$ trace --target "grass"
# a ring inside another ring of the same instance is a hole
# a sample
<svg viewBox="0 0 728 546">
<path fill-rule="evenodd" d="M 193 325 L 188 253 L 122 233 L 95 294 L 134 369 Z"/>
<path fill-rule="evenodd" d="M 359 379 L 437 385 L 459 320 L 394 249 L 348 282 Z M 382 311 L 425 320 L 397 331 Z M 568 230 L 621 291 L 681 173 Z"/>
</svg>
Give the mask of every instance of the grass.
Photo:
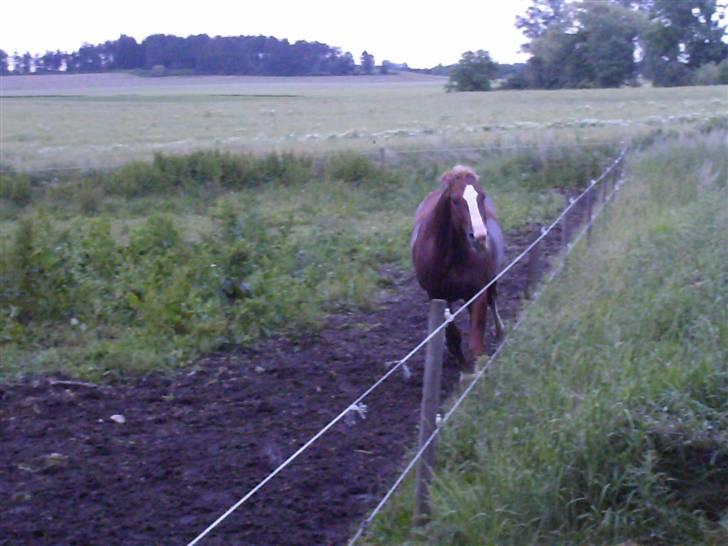
<svg viewBox="0 0 728 546">
<path fill-rule="evenodd" d="M 566 272 L 548 287 L 495 365 L 444 432 L 439 448 L 431 523 L 420 532 L 411 533 L 411 488 L 399 495 L 378 520 L 368 542 L 374 544 L 625 544 L 724 544 L 728 537 L 728 287 L 728 215 L 725 205 L 728 189 L 727 132 L 718 131 L 708 134 L 662 139 L 629 158 L 626 184 L 600 224 L 591 248 L 579 247 Z"/>
<path fill-rule="evenodd" d="M 297 155 L 238 156 L 219 152 L 198 152 L 185 156 L 157 156 L 151 163 L 137 162 L 89 178 L 65 180 L 50 185 L 24 174 L 4 174 L 1 215 L 0 304 L 1 377 L 58 372 L 92 380 L 113 379 L 126 374 L 180 366 L 206 351 L 229 344 L 244 344 L 273 332 L 302 335 L 319 328 L 328 313 L 340 309 L 371 306 L 388 280 L 382 277 L 382 266 L 407 267 L 411 217 L 419 200 L 434 187 L 439 174 L 453 165 L 432 159 L 385 169 L 363 156 L 351 153 L 335 155 L 325 165 Z M 615 147 L 601 146 L 581 149 L 554 149 L 479 159 L 474 165 L 487 179 L 486 186 L 500 208 L 503 227 L 508 231 L 548 218 L 563 204 L 553 188 L 595 176 Z"/>
<path fill-rule="evenodd" d="M 149 79 L 126 74 L 4 77 L 0 107 L 2 122 L 0 162 L 22 171 L 75 168 L 100 169 L 118 166 L 137 159 L 150 160 L 155 152 L 178 154 L 204 149 L 254 153 L 291 150 L 300 153 L 323 155 L 346 150 L 377 154 L 382 146 L 395 151 L 443 149 L 459 146 L 491 146 L 504 147 L 547 142 L 563 144 L 638 136 L 654 129 L 689 125 L 728 115 L 726 86 L 693 87 L 670 89 L 630 88 L 615 90 L 511 91 L 484 93 L 445 93 L 445 78 L 414 75 L 349 78 L 272 78 L 214 77 Z"/>
</svg>

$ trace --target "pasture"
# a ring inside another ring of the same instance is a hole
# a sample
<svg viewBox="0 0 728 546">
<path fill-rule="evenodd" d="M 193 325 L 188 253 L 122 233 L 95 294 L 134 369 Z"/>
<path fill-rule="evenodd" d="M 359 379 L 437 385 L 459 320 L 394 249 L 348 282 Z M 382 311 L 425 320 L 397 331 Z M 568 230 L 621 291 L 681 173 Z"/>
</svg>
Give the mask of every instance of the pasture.
<svg viewBox="0 0 728 546">
<path fill-rule="evenodd" d="M 703 504 L 677 504 L 705 491 L 669 488 L 687 470 L 669 455 L 695 443 L 712 449 L 724 473 L 725 399 L 725 209 L 727 87 L 446 94 L 442 78 L 414 75 L 362 78 L 141 78 L 126 74 L 0 78 L 0 285 L 0 398 L 6 397 L 10 426 L 32 421 L 59 450 L 52 453 L 17 432 L 6 477 L 18 541 L 28 536 L 94 541 L 86 522 L 117 532 L 109 541 L 123 541 L 125 529 L 104 519 L 145 497 L 159 512 L 152 529 L 146 513 L 130 513 L 125 523 L 142 544 L 173 536 L 181 543 L 229 505 L 236 492 L 250 486 L 255 473 L 240 473 L 231 492 L 227 466 L 238 467 L 242 450 L 259 473 L 277 462 L 335 410 L 368 384 L 383 364 L 420 337 L 425 307 L 412 308 L 422 294 L 409 274 L 408 244 L 414 208 L 445 170 L 457 163 L 472 164 L 497 207 L 510 257 L 563 207 L 564 196 L 599 173 L 624 140 L 634 147 L 624 192 L 588 252 L 578 252 L 565 275 L 543 297 L 476 399 L 444 440 L 433 521 L 423 536 L 410 537 L 407 494 L 380 520 L 370 542 L 476 543 L 489 536 L 496 543 L 608 541 L 676 537 L 721 541 L 720 513 L 706 512 Z M 407 445 L 418 394 L 411 383 L 372 402 L 368 426 L 337 428 L 349 465 L 394 470 Z M 222 533 L 232 541 L 248 535 L 254 543 L 314 515 L 302 544 L 343 538 L 372 502 L 365 475 L 340 494 L 354 505 L 332 515 L 328 502 L 313 508 L 291 507 L 288 493 L 254 506 L 262 521 L 252 528 L 245 514 Z M 302 470 L 296 491 L 310 492 L 310 476 L 341 468 L 338 459 L 321 459 Z M 517 279 L 503 282 L 506 322 L 512 321 L 521 303 Z M 85 502 L 87 490 L 130 495 L 123 506 Z M 67 495 L 75 495 L 89 518 L 64 524 Z M 294 428 L 304 415 L 305 426 L 283 435 L 259 433 L 281 423 L 281 410 Z M 245 416 L 235 440 L 219 421 L 221 415 Z M 395 451 L 358 449 L 373 437 L 396 446 Z M 131 426 L 109 430 L 111 413 L 126 412 Z M 73 384 L 23 380 L 51 374 L 71 377 Z M 131 471 L 140 461 L 151 461 L 139 488 Z M 32 507 L 56 520 L 29 519 L 24 511 Z M 116 452 L 112 458 L 99 446 L 112 436 Z M 341 485 L 337 474 L 322 493 L 324 499 Z M 169 487 L 182 479 L 189 485 L 183 496 Z M 81 462 L 98 455 L 98 475 Z M 42 494 L 52 473 L 57 496 Z M 379 430 L 373 424 L 375 414 L 390 420 Z M 202 381 L 215 403 L 199 392 Z"/>
<path fill-rule="evenodd" d="M 563 202 L 558 191 L 593 177 L 616 148 L 615 138 L 574 146 L 580 130 L 560 129 L 571 135 L 566 143 L 556 142 L 552 131 L 531 131 L 530 146 L 515 146 L 508 129 L 476 133 L 454 125 L 457 136 L 437 152 L 407 154 L 392 147 L 382 163 L 355 150 L 358 143 L 374 148 L 367 138 L 323 139 L 325 155 L 277 150 L 270 137 L 292 131 L 289 122 L 311 127 L 325 119 L 333 132 L 358 126 L 357 131 L 393 131 L 404 122 L 424 119 L 438 127 L 437 116 L 458 116 L 461 121 L 503 116 L 514 122 L 530 115 L 516 104 L 530 104 L 528 112 L 537 113 L 539 97 L 528 93 L 495 93 L 485 96 L 445 94 L 441 79 L 412 76 L 334 80 L 325 78 L 293 79 L 202 78 L 189 80 L 136 78 L 126 75 L 4 78 L 3 110 L 3 161 L 22 170 L 20 175 L 2 175 L 0 210 L 5 292 L 3 375 L 60 370 L 86 378 L 181 365 L 202 352 L 231 343 L 246 343 L 273 332 L 305 333 L 318 328 L 324 315 L 339 308 L 366 306 L 389 283 L 381 268 L 405 266 L 412 210 L 445 169 L 459 162 L 472 163 L 487 182 L 508 231 L 550 218 Z M 219 148 L 180 156 L 156 153 L 153 163 L 142 158 L 195 131 L 195 115 L 214 104 L 231 109 L 219 119 L 203 122 L 214 133 L 200 133 L 211 148 L 240 116 L 254 118 L 267 136 L 260 154 L 237 156 Z M 138 159 L 111 170 L 46 172 L 61 165 L 43 138 L 56 140 L 71 165 L 109 164 L 91 152 L 122 140 L 142 147 L 129 156 L 113 151 L 108 161 Z M 298 114 L 271 118 L 260 110 L 271 94 L 298 107 Z M 571 94 L 552 96 L 551 121 L 574 106 Z M 492 144 L 495 136 L 503 147 L 461 151 L 454 143 Z M 711 90 L 702 90 L 707 105 L 720 98 Z M 585 107 L 601 94 L 586 92 Z M 160 125 L 159 133 L 147 132 L 145 124 Z M 337 151 L 342 145 L 354 145 L 355 151 Z M 669 101 L 683 101 L 681 89 Z M 19 140 L 26 152 L 14 155 Z M 40 124 L 54 129 L 37 133 Z M 152 133 L 157 142 L 144 139 Z"/>
<path fill-rule="evenodd" d="M 652 130 L 681 128 L 728 114 L 727 87 L 648 88 L 474 93 L 444 93 L 445 78 L 410 74 L 392 76 L 299 78 L 195 77 L 144 78 L 127 74 L 38 76 L 1 77 L 0 100 L 2 123 L 0 163 L 22 171 L 71 168 L 106 169 L 137 159 L 150 159 L 154 152 L 184 153 L 205 148 L 241 152 L 295 151 L 318 155 L 345 150 L 377 154 L 382 146 L 396 150 L 437 150 L 467 146 L 508 146 L 580 143 L 586 141 L 608 141 L 642 135 Z"/>
</svg>

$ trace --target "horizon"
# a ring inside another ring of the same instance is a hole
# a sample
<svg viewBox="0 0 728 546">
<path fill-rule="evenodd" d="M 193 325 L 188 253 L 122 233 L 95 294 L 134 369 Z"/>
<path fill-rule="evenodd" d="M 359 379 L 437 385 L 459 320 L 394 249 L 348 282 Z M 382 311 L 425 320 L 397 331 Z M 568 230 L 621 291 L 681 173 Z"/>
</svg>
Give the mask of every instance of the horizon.
<svg viewBox="0 0 728 546">
<path fill-rule="evenodd" d="M 235 6 L 216 0 L 207 1 L 205 10 L 181 7 L 167 1 L 151 4 L 130 0 L 122 13 L 112 18 L 101 12 L 97 3 L 86 0 L 71 0 L 61 4 L 43 1 L 34 5 L 32 15 L 27 5 L 14 3 L 5 8 L 0 28 L 0 48 L 8 54 L 10 63 L 14 54 L 41 55 L 48 51 L 75 52 L 85 44 L 95 45 L 117 39 L 123 34 L 132 37 L 140 43 L 150 35 L 167 34 L 182 37 L 204 34 L 211 36 L 267 36 L 293 43 L 299 41 L 320 42 L 352 54 L 357 64 L 363 50 L 373 55 L 378 66 L 385 60 L 397 64 L 406 64 L 416 70 L 456 64 L 465 51 L 485 50 L 500 64 L 524 62 L 528 56 L 519 49 L 525 38 L 515 26 L 515 16 L 524 13 L 531 0 L 515 0 L 488 6 L 473 6 L 465 0 L 449 2 L 447 13 L 410 1 L 395 3 L 372 0 L 363 11 L 342 10 L 339 3 L 328 0 L 312 0 L 304 5 L 288 0 L 279 0 L 250 8 Z M 33 18 L 38 11 L 48 15 L 41 20 Z M 33 19 L 30 27 L 21 22 Z M 83 21 L 77 16 L 84 12 Z"/>
</svg>

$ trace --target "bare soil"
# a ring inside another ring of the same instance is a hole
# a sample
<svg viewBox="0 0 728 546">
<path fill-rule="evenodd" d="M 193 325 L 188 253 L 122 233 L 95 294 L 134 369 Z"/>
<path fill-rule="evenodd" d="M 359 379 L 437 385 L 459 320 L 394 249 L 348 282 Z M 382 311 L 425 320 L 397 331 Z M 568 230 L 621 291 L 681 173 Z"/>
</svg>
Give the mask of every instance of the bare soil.
<svg viewBox="0 0 728 546">
<path fill-rule="evenodd" d="M 211 354 L 175 375 L 150 375 L 114 385 L 89 385 L 62 378 L 29 378 L 20 383 L 0 385 L 0 545 L 140 545 L 187 544 L 385 372 L 385 363 L 400 359 L 425 336 L 428 300 L 409 272 L 388 271 L 395 286 L 376 303 L 376 309 L 335 315 L 318 335 L 302 341 L 271 337 L 251 347 Z M 351 413 L 202 541 L 206 545 L 253 544 L 343 544 L 392 483 L 416 439 L 424 354 L 417 354 L 410 364 L 411 378 L 397 373 L 366 399 L 366 411 Z M 522 263 L 499 284 L 500 308 L 506 324 L 513 321 L 521 305 L 527 267 Z M 520 253 L 538 232 L 537 227 L 507 236 L 509 259 Z M 454 362 L 446 358 L 442 395 L 447 396 L 458 384 Z M 545 256 L 558 251 L 561 233 L 557 228 L 544 242 Z"/>
</svg>

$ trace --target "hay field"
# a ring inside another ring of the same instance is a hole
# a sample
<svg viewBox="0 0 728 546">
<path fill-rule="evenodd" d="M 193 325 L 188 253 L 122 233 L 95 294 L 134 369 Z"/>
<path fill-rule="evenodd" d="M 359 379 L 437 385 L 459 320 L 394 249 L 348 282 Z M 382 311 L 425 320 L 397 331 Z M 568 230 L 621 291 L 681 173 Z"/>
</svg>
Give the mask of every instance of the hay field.
<svg viewBox="0 0 728 546">
<path fill-rule="evenodd" d="M 685 126 L 728 114 L 728 89 L 724 86 L 663 89 L 644 88 L 609 90 L 510 91 L 486 93 L 445 93 L 445 78 L 413 74 L 391 76 L 282 78 L 225 76 L 148 78 L 125 74 L 91 74 L 83 75 L 14 76 L 0 78 L 0 162 L 26 172 L 57 168 L 105 168 L 152 156 L 154 152 L 179 153 L 212 148 L 236 152 L 298 151 L 322 155 L 344 149 L 376 153 L 383 147 L 394 150 L 425 150 L 472 146 L 509 146 L 535 142 L 547 143 L 601 140 L 641 134 L 655 128 Z"/>
</svg>

